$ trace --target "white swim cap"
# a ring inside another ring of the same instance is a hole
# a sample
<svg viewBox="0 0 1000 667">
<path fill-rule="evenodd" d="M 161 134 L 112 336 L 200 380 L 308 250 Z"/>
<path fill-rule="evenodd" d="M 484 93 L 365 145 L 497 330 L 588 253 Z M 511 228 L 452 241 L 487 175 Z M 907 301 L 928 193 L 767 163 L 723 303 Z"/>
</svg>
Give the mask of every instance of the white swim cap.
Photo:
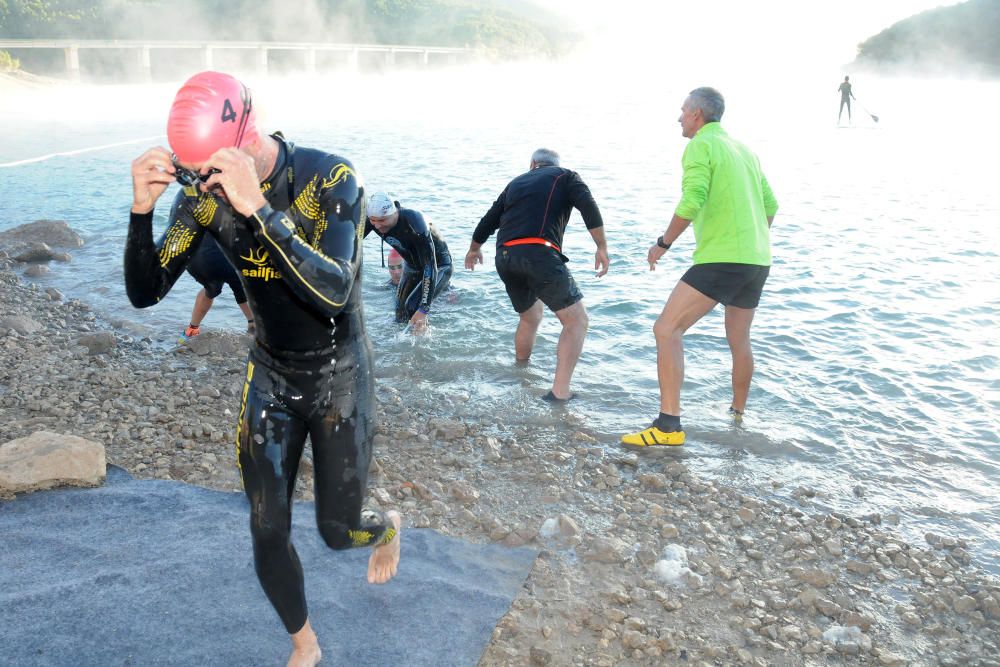
<svg viewBox="0 0 1000 667">
<path fill-rule="evenodd" d="M 386 192 L 375 192 L 370 197 L 368 201 L 367 213 L 369 217 L 383 218 L 391 216 L 396 210 L 393 199 Z"/>
</svg>

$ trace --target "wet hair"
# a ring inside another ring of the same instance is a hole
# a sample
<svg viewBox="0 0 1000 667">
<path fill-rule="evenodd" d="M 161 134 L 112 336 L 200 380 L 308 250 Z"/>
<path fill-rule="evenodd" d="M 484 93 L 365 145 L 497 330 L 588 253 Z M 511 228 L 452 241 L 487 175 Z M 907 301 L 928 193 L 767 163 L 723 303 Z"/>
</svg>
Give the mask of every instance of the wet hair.
<svg viewBox="0 0 1000 667">
<path fill-rule="evenodd" d="M 559 166 L 560 162 L 560 156 L 556 151 L 545 148 L 538 148 L 532 155 L 531 159 L 538 166 Z"/>
<path fill-rule="evenodd" d="M 845 74 L 844 80 L 845 82 L 849 80 L 849 76 L 846 76 Z"/>
<path fill-rule="evenodd" d="M 691 101 L 693 107 L 701 110 L 706 123 L 713 122 L 719 122 L 725 110 L 725 102 L 721 93 L 717 90 L 711 87 L 700 87 L 691 91 L 689 94 Z"/>
</svg>

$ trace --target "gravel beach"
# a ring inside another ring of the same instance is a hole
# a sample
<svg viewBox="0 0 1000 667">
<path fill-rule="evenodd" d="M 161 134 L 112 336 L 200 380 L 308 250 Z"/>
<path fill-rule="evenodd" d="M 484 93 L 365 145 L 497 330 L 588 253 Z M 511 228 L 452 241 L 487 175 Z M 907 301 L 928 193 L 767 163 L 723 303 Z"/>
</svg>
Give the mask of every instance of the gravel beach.
<svg viewBox="0 0 1000 667">
<path fill-rule="evenodd" d="M 383 379 L 376 382 L 379 424 L 370 493 L 373 504 L 402 511 L 405 525 L 430 528 L 471 541 L 535 546 L 541 550 L 530 578 L 495 631 L 481 665 L 1000 665 L 1000 583 L 973 564 L 974 547 L 961 539 L 926 534 L 925 544 L 907 544 L 882 517 L 823 513 L 813 505 L 815 490 L 797 489 L 791 505 L 769 498 L 765 489 L 728 487 L 706 479 L 666 451 L 634 453 L 600 440 L 556 407 L 550 423 L 506 424 L 496 406 L 473 405 L 463 395 L 406 395 Z M 152 342 L 157 334 L 127 321 L 130 306 L 123 304 L 118 319 L 21 277 L 47 264 L 17 262 L 0 250 L 0 444 L 43 429 L 93 439 L 107 447 L 107 460 L 139 478 L 169 479 L 238 493 L 241 486 L 235 464 L 235 428 L 249 339 L 239 334 L 211 330 L 174 349 Z M 298 498 L 311 499 L 312 471 L 307 447 L 297 490 Z M 72 270 L 54 263 L 52 271 Z"/>
</svg>

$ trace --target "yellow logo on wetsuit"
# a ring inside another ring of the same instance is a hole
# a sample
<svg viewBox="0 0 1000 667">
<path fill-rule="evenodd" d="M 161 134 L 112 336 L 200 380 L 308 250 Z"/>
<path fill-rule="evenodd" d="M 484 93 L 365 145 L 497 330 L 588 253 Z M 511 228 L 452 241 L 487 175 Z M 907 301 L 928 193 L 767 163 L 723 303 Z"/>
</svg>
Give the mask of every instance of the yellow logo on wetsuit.
<svg viewBox="0 0 1000 667">
<path fill-rule="evenodd" d="M 365 546 L 369 544 L 374 537 L 374 534 L 368 531 L 362 530 L 348 530 L 348 534 L 354 546 Z"/>
<path fill-rule="evenodd" d="M 167 229 L 163 245 L 159 253 L 159 259 L 161 267 L 166 269 L 173 260 L 187 252 L 195 238 L 195 233 L 184 225 L 176 223 Z"/>
<path fill-rule="evenodd" d="M 322 189 L 326 190 L 346 181 L 349 176 L 357 178 L 354 169 L 343 163 L 339 163 L 330 170 L 329 178 L 323 180 Z"/>
<path fill-rule="evenodd" d="M 254 265 L 255 268 L 247 269 L 245 268 L 240 271 L 244 277 L 262 279 L 266 282 L 271 279 L 281 280 L 283 275 L 270 264 L 268 251 L 261 247 L 250 249 L 249 256 L 240 256 L 240 258 Z"/>
</svg>

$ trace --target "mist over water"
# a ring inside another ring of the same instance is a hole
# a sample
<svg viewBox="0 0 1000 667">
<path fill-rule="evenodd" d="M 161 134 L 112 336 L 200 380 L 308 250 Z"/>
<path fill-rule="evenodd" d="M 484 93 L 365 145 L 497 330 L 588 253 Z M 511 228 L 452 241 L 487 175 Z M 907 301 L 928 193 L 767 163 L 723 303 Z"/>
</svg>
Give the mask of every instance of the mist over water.
<svg viewBox="0 0 1000 667">
<path fill-rule="evenodd" d="M 394 382 L 405 396 L 469 397 L 463 416 L 489 433 L 517 434 L 520 425 L 555 422 L 593 433 L 607 446 L 656 415 L 658 400 L 652 325 L 673 285 L 690 263 L 694 236 L 688 231 L 651 274 L 644 260 L 649 244 L 666 226 L 680 193 L 680 157 L 685 145 L 675 118 L 688 89 L 715 84 L 727 97 L 724 127 L 758 153 L 781 206 L 773 230 L 774 265 L 753 329 L 757 367 L 745 427 L 735 430 L 724 417 L 729 399 L 729 362 L 720 309 L 689 331 L 682 405 L 690 442 L 672 455 L 735 485 L 786 495 L 801 485 L 819 490 L 818 505 L 856 515 L 899 512 L 905 534 L 917 542 L 926 531 L 974 538 L 973 552 L 987 568 L 1000 572 L 1000 455 L 997 448 L 1000 402 L 998 238 L 995 172 L 987 147 L 1000 145 L 1000 131 L 954 110 L 998 108 L 1000 84 L 974 81 L 910 80 L 852 76 L 856 96 L 881 122 L 855 106 L 852 125 L 836 126 L 841 70 L 761 73 L 753 77 L 720 70 L 673 71 L 647 63 L 630 69 L 588 58 L 579 65 L 515 65 L 371 76 L 339 75 L 314 79 L 259 80 L 248 76 L 263 128 L 280 129 L 295 142 L 339 153 L 354 161 L 370 189 L 388 189 L 406 206 L 421 210 L 441 232 L 459 266 L 476 223 L 509 180 L 526 170 L 531 151 L 542 145 L 556 149 L 590 186 L 604 214 L 613 266 L 605 279 L 593 278 L 593 245 L 577 213 L 571 220 L 564 247 L 590 313 L 591 330 L 573 383 L 582 398 L 556 410 L 538 400 L 552 378 L 558 322 L 547 314 L 530 368 L 513 367 L 512 334 L 517 320 L 492 265 L 492 241 L 482 270 L 455 273 L 457 303 L 435 303 L 432 336 L 416 342 L 391 321 L 391 296 L 374 234 L 365 242 L 364 297 L 380 382 Z M 125 299 L 120 267 L 131 198 L 128 163 L 146 147 L 136 144 L 0 170 L 0 229 L 41 218 L 61 218 L 85 236 L 88 244 L 38 282 L 150 327 L 156 340 L 171 343 L 186 323 L 198 285 L 186 274 L 161 305 L 136 312 Z M 152 86 L 74 87 L 3 96 L 0 162 L 161 134 L 176 83 Z M 207 327 L 242 328 L 243 318 L 226 290 L 206 319 Z M 655 470 L 668 458 L 644 458 L 641 465 Z M 157 230 L 163 229 L 168 202 L 157 208 Z"/>
</svg>

